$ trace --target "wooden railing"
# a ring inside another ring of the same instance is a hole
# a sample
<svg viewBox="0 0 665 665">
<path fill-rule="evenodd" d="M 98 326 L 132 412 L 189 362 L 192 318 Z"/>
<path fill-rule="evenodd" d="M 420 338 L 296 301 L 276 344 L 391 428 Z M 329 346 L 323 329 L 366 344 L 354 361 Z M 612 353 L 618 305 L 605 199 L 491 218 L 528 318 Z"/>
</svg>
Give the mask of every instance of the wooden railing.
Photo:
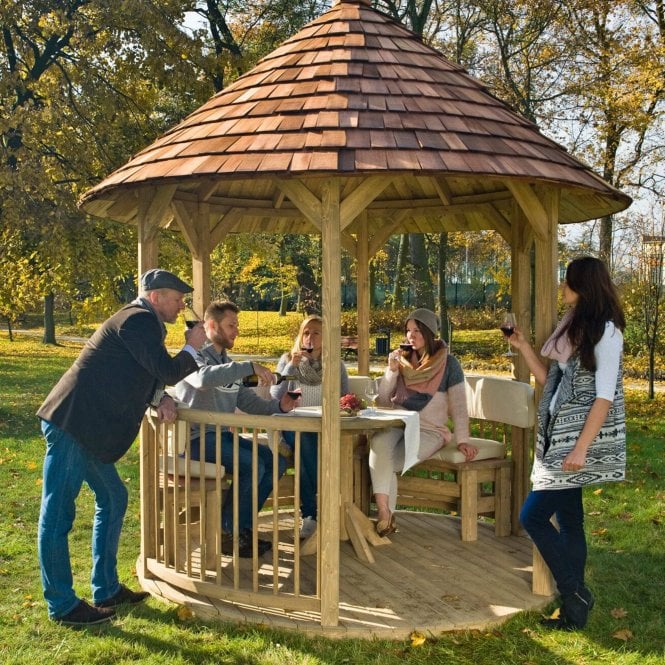
<svg viewBox="0 0 665 665">
<path fill-rule="evenodd" d="M 180 589 L 219 599 L 282 609 L 321 612 L 326 603 L 338 604 L 338 598 L 321 598 L 322 552 L 326 552 L 325 542 L 338 547 L 339 535 L 324 525 L 318 530 L 319 546 L 312 556 L 303 557 L 299 535 L 299 468 L 300 432 L 320 430 L 320 419 L 293 416 L 288 418 L 288 428 L 296 433 L 295 453 L 286 486 L 288 498 L 281 499 L 280 492 L 273 492 L 271 509 L 258 512 L 256 463 L 259 445 L 271 445 L 273 457 L 273 487 L 279 487 L 277 455 L 278 429 L 287 423 L 278 417 L 215 413 L 179 407 L 177 422 L 157 424 L 155 412 L 149 410 L 144 420 L 141 437 L 141 476 L 142 490 L 141 559 L 144 576 L 160 579 Z M 252 441 L 253 472 L 254 556 L 246 560 L 238 556 L 238 463 L 238 447 L 242 436 Z M 206 424 L 214 427 L 217 445 L 217 457 L 214 463 L 192 460 L 190 447 L 192 427 L 204 433 Z M 222 555 L 221 507 L 227 492 L 234 492 L 234 550 L 232 555 Z M 233 431 L 234 473 L 227 473 L 221 463 L 221 433 L 225 429 Z M 255 553 L 258 536 L 273 541 L 272 550 L 260 557 Z"/>
</svg>

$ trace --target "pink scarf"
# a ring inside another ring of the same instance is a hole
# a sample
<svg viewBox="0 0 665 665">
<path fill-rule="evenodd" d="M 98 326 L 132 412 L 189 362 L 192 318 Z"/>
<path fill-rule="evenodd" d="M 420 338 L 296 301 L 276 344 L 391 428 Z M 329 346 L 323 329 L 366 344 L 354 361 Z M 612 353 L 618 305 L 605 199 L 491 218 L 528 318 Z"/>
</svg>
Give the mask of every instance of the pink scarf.
<svg viewBox="0 0 665 665">
<path fill-rule="evenodd" d="M 567 362 L 572 354 L 573 350 L 568 334 L 564 333 L 561 337 L 557 338 L 561 331 L 567 329 L 571 321 L 573 314 L 573 310 L 569 309 L 564 315 L 552 334 L 545 342 L 541 350 L 541 355 L 560 362 Z"/>
</svg>

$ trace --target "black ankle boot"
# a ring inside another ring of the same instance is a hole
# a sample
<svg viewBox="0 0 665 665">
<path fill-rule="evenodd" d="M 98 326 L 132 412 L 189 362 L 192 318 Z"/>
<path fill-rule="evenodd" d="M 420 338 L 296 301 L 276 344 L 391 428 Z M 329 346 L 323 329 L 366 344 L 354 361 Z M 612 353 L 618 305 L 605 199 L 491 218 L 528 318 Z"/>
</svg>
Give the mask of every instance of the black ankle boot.
<svg viewBox="0 0 665 665">
<path fill-rule="evenodd" d="M 594 596 L 588 588 L 582 586 L 576 592 L 562 596 L 561 620 L 565 625 L 560 628 L 570 630 L 583 629 L 587 623 L 589 613 L 595 603 Z"/>
</svg>

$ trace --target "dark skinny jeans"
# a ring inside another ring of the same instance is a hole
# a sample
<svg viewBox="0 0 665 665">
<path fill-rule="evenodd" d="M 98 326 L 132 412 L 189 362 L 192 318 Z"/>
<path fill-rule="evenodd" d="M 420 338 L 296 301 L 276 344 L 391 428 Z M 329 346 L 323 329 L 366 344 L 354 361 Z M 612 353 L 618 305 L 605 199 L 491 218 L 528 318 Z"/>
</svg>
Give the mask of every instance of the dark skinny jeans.
<svg viewBox="0 0 665 665">
<path fill-rule="evenodd" d="M 531 538 L 550 569 L 561 595 L 573 593 L 584 586 L 584 573 L 587 555 L 587 548 L 584 530 L 584 519 L 582 495 L 582 487 L 568 489 L 531 491 L 525 501 L 520 513 L 520 521 Z M 560 527 L 557 529 L 551 521 L 551 516 L 555 516 Z"/>
</svg>

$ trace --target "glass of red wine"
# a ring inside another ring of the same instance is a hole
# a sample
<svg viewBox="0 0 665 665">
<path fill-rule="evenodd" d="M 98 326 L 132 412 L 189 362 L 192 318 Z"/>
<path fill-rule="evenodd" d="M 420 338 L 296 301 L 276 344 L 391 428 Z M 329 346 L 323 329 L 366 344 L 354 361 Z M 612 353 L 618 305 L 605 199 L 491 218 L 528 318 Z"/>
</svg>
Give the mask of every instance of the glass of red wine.
<svg viewBox="0 0 665 665">
<path fill-rule="evenodd" d="M 302 391 L 299 385 L 298 381 L 292 380 L 288 382 L 287 390 L 287 394 L 293 399 L 297 399 L 302 396 Z"/>
<path fill-rule="evenodd" d="M 506 338 L 512 336 L 517 325 L 516 318 L 513 312 L 507 312 L 504 316 L 500 325 L 500 329 Z M 513 352 L 509 340 L 508 343 L 508 351 L 502 355 L 507 357 L 511 357 L 517 355 L 517 354 Z"/>
<path fill-rule="evenodd" d="M 399 349 L 406 354 L 411 353 L 413 349 L 412 345 L 408 343 L 402 343 L 399 345 Z"/>
</svg>

